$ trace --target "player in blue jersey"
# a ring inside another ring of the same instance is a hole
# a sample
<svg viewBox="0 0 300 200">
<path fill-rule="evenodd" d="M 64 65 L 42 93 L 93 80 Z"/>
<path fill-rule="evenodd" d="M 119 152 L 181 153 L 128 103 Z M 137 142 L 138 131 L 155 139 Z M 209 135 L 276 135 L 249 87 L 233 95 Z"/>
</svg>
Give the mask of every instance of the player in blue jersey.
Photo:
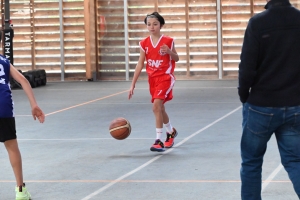
<svg viewBox="0 0 300 200">
<path fill-rule="evenodd" d="M 11 165 L 12 166 L 16 181 L 16 200 L 27 200 L 31 199 L 31 197 L 25 186 L 23 181 L 22 162 L 20 151 L 19 151 L 16 133 L 14 112 L 13 107 L 14 103 L 13 103 L 11 90 L 10 85 L 10 76 L 20 83 L 28 98 L 30 103 L 34 120 L 38 119 L 42 123 L 45 121 L 45 116 L 42 110 L 38 106 L 36 101 L 31 87 L 29 83 L 25 77 L 4 57 L 0 54 L 0 142 L 4 143 L 8 153 Z"/>
</svg>

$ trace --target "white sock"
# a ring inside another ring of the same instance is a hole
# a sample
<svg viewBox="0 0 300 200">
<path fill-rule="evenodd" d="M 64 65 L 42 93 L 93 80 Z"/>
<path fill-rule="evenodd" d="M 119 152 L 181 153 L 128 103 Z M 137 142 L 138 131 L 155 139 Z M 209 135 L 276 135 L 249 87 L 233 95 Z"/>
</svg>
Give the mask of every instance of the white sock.
<svg viewBox="0 0 300 200">
<path fill-rule="evenodd" d="M 170 121 L 166 124 L 164 124 L 167 132 L 171 134 L 173 132 L 173 128 L 170 122 Z"/>
<path fill-rule="evenodd" d="M 162 136 L 163 130 L 162 128 L 156 128 L 156 139 L 162 140 Z"/>
</svg>

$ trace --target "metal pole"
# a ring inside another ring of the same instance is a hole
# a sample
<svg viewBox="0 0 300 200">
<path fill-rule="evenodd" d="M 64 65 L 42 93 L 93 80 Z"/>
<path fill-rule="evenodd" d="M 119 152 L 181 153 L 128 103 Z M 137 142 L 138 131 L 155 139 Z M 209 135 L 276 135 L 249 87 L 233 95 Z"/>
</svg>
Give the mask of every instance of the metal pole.
<svg viewBox="0 0 300 200">
<path fill-rule="evenodd" d="M 189 30 L 189 1 L 186 1 L 185 4 L 185 12 L 186 28 L 186 71 L 187 69 L 186 75 L 189 76 L 190 76 L 190 40 L 189 33 L 190 35 Z"/>
<path fill-rule="evenodd" d="M 64 53 L 64 36 L 63 19 L 63 0 L 60 0 L 59 3 L 59 8 L 60 24 L 60 46 L 61 62 L 61 81 L 64 81 L 65 75 L 65 68 L 64 64 L 65 66 Z"/>
<path fill-rule="evenodd" d="M 4 54 L 4 43 L 2 42 L 3 40 L 3 36 L 4 36 L 3 32 L 4 28 L 4 11 L 5 13 L 4 8 L 4 2 L 5 1 L 1 0 L 1 26 L 0 37 L 0 41 L 2 50 L 1 54 L 5 55 Z"/>
<path fill-rule="evenodd" d="M 128 11 L 127 0 L 124 0 L 124 30 L 125 46 L 125 58 L 126 74 L 126 81 L 130 80 L 129 79 L 129 50 L 128 33 Z"/>
<path fill-rule="evenodd" d="M 31 56 L 32 66 L 32 70 L 35 69 L 36 69 L 36 59 L 35 42 L 35 28 L 34 24 L 35 18 L 34 19 L 35 14 L 34 9 L 34 0 L 30 0 L 30 17 L 31 21 L 30 19 L 31 29 Z"/>
<path fill-rule="evenodd" d="M 9 60 L 11 64 L 14 64 L 13 53 L 13 42 L 14 32 L 10 19 L 10 4 L 9 0 L 5 0 L 4 19 L 4 28 L 2 36 L 3 36 L 3 53 L 5 57 Z"/>
<path fill-rule="evenodd" d="M 155 0 L 154 5 L 155 3 L 154 7 L 155 5 L 155 11 L 159 12 L 158 11 L 158 0 Z"/>
<path fill-rule="evenodd" d="M 9 0 L 5 0 L 5 11 L 4 9 L 5 17 L 5 29 L 10 29 L 10 21 L 9 23 L 10 17 L 10 4 Z"/>
<path fill-rule="evenodd" d="M 218 63 L 219 79 L 222 79 L 223 77 L 223 69 L 222 48 L 222 28 L 221 11 L 221 0 L 217 0 L 217 35 L 218 33 L 217 38 L 218 46 L 217 44 L 218 50 L 217 48 L 218 59 Z"/>
<path fill-rule="evenodd" d="M 254 14 L 254 1 L 252 0 L 250 0 L 250 6 L 251 18 Z"/>
</svg>

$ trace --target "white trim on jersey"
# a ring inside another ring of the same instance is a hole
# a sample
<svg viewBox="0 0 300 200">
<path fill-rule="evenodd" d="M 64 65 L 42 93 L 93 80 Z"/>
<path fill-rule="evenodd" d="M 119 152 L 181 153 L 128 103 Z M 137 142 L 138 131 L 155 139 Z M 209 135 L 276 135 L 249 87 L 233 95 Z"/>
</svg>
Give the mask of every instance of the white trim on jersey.
<svg viewBox="0 0 300 200">
<path fill-rule="evenodd" d="M 171 46 L 171 52 L 173 50 L 174 44 L 174 38 L 172 38 L 173 40 Z"/>
<path fill-rule="evenodd" d="M 170 55 L 169 67 L 166 71 L 165 74 L 170 74 L 171 73 L 172 65 L 172 60 Z"/>
<path fill-rule="evenodd" d="M 172 65 L 172 58 L 170 54 L 169 58 L 170 56 L 169 67 L 168 69 L 167 69 L 165 73 L 168 74 L 170 74 L 173 66 Z M 171 51 L 172 51 L 174 44 L 174 38 L 171 45 Z"/>
<path fill-rule="evenodd" d="M 15 117 L 14 108 L 14 101 L 12 97 L 12 93 L 10 94 L 12 105 L 12 117 Z M 10 90 L 11 91 L 12 91 L 11 88 L 10 82 L 8 82 L 8 86 Z"/>
<path fill-rule="evenodd" d="M 166 92 L 165 99 L 167 96 L 173 88 L 175 83 L 175 79 L 173 75 L 171 74 L 169 74 L 171 78 L 171 84 L 169 88 Z"/>
<path fill-rule="evenodd" d="M 141 41 L 140 40 L 139 45 L 142 50 L 142 51 L 146 52 L 145 51 L 141 45 Z"/>
<path fill-rule="evenodd" d="M 157 46 L 160 42 L 160 41 L 164 35 L 162 34 L 155 46 L 154 47 L 153 41 L 151 35 L 150 36 L 150 40 L 153 47 L 156 48 Z"/>
</svg>

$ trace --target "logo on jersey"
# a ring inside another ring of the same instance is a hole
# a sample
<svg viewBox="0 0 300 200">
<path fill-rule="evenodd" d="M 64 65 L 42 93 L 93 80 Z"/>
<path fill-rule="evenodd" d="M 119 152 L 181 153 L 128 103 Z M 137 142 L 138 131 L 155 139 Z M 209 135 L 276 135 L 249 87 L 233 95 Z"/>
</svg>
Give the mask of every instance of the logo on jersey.
<svg viewBox="0 0 300 200">
<path fill-rule="evenodd" d="M 168 53 L 164 52 L 160 52 L 162 51 L 160 49 L 158 53 L 162 56 L 166 55 Z"/>
<path fill-rule="evenodd" d="M 2 64 L 0 64 L 0 77 L 5 75 L 4 68 Z M 0 78 L 0 84 L 5 84 L 5 79 L 4 78 Z M 1 56 L 0 58 L 1 60 Z"/>
<path fill-rule="evenodd" d="M 148 59 L 147 62 L 150 67 L 154 67 L 159 68 L 160 65 L 162 64 L 163 60 L 156 60 Z"/>
</svg>

